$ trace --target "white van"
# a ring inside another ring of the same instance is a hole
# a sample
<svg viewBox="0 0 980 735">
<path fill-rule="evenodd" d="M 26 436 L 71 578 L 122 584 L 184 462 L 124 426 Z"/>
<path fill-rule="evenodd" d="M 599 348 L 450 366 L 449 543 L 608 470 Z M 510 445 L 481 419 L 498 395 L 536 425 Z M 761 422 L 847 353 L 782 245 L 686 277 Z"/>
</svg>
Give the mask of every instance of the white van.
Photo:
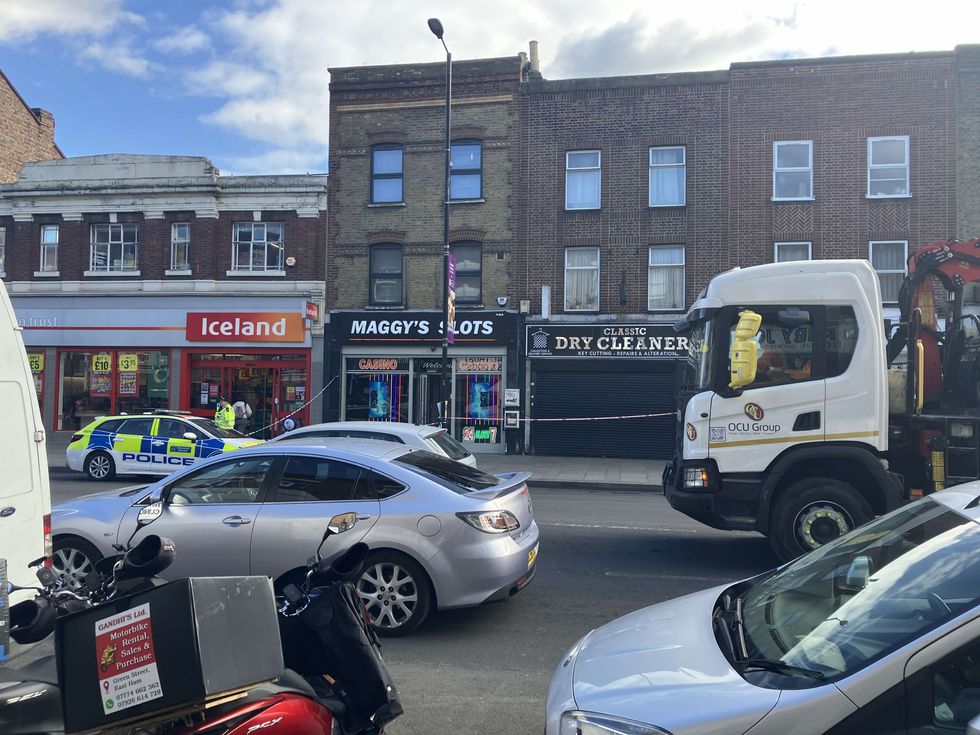
<svg viewBox="0 0 980 735">
<path fill-rule="evenodd" d="M 0 405 L 2 412 L 0 419 L 0 559 L 6 562 L 7 578 L 17 585 L 37 584 L 34 572 L 27 566 L 32 560 L 51 555 L 50 513 L 51 507 L 45 435 L 23 339 L 4 285 L 0 282 Z M 0 587 L 5 592 L 6 580 L 0 578 Z"/>
</svg>

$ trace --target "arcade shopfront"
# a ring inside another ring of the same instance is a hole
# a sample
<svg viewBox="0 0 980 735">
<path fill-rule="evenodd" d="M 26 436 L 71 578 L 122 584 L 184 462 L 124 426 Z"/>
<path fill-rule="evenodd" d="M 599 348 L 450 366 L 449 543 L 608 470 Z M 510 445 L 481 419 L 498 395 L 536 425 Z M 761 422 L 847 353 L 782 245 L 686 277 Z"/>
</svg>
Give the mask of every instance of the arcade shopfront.
<svg viewBox="0 0 980 735">
<path fill-rule="evenodd" d="M 340 420 L 395 421 L 429 424 L 439 423 L 437 405 L 443 400 L 441 374 L 441 315 L 435 312 L 335 312 L 330 315 L 327 364 L 329 373 L 340 375 L 338 390 L 331 392 L 326 414 Z M 449 347 L 450 409 L 448 424 L 453 435 L 473 452 L 506 452 L 509 443 L 513 452 L 518 438 L 516 429 L 504 429 L 507 389 L 519 386 L 517 350 L 518 334 L 518 315 L 510 312 L 457 312 L 455 343 Z"/>
</svg>

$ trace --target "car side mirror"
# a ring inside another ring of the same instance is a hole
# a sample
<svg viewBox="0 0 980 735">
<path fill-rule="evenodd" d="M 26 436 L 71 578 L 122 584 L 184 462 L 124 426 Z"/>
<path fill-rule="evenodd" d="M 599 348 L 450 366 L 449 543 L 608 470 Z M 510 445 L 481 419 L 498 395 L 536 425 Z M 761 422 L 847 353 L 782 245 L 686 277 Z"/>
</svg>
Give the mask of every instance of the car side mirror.
<svg viewBox="0 0 980 735">
<path fill-rule="evenodd" d="M 197 434 L 193 432 L 187 432 L 183 433 L 182 438 L 189 440 L 197 440 L 198 438 Z"/>
<path fill-rule="evenodd" d="M 331 518 L 328 524 L 327 531 L 324 535 L 324 540 L 330 535 L 342 533 L 347 531 L 354 527 L 357 522 L 357 515 L 353 512 L 346 512 L 348 513 L 338 514 Z"/>
<path fill-rule="evenodd" d="M 139 512 L 136 519 L 137 525 L 137 530 L 153 522 L 159 518 L 163 511 L 163 502 L 157 501 L 142 508 Z"/>
</svg>

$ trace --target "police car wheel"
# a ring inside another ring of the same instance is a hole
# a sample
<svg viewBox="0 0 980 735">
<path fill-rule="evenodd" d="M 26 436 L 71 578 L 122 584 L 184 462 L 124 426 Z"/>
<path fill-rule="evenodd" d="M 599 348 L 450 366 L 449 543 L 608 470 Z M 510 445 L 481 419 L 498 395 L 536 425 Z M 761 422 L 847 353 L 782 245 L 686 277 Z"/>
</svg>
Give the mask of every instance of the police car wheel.
<svg viewBox="0 0 980 735">
<path fill-rule="evenodd" d="M 112 480 L 115 476 L 116 470 L 113 458 L 106 452 L 97 451 L 90 454 L 86 460 L 84 469 L 86 474 L 93 480 Z"/>
</svg>

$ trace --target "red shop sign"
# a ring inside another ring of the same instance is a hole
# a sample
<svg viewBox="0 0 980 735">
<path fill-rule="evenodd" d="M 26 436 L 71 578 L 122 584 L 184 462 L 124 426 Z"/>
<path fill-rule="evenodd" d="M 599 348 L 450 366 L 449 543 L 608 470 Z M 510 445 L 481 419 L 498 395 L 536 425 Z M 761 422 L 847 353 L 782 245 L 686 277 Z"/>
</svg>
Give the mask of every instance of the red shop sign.
<svg viewBox="0 0 980 735">
<path fill-rule="evenodd" d="M 185 334 L 187 341 L 223 342 L 303 342 L 305 337 L 303 315 L 297 313 L 280 313 L 262 312 L 240 313 L 218 312 L 188 312 Z"/>
<path fill-rule="evenodd" d="M 314 321 L 319 321 L 319 308 L 318 304 L 310 302 L 306 302 L 306 317 Z"/>
</svg>

